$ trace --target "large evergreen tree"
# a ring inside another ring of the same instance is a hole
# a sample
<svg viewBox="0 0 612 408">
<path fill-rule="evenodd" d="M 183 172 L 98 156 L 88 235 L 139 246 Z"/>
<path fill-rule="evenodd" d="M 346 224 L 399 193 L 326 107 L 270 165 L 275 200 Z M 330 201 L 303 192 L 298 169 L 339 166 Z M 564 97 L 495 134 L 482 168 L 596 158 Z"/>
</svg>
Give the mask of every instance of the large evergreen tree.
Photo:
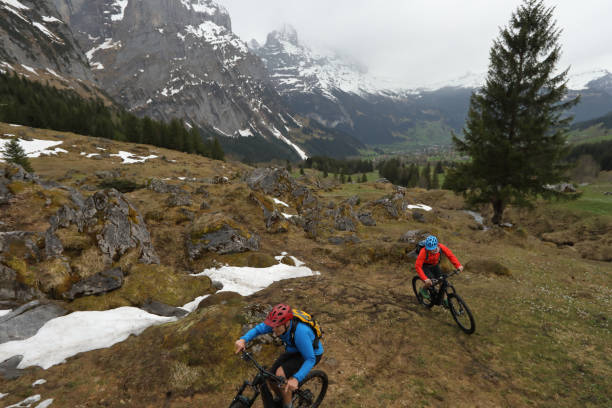
<svg viewBox="0 0 612 408">
<path fill-rule="evenodd" d="M 504 209 L 510 204 L 522 206 L 529 205 L 537 196 L 550 197 L 553 193 L 545 188 L 545 184 L 553 184 L 562 181 L 566 167 L 562 162 L 565 152 L 565 132 L 572 118 L 564 115 L 568 108 L 577 103 L 577 99 L 565 100 L 568 69 L 559 73 L 555 70 L 561 54 L 559 39 L 561 30 L 557 28 L 553 15 L 554 8 L 547 8 L 541 0 L 525 0 L 513 14 L 508 26 L 501 30 L 490 51 L 490 62 L 486 84 L 472 95 L 463 141 L 453 135 L 453 141 L 458 151 L 469 156 L 470 160 L 457 166 L 448 173 L 446 187 L 464 194 L 471 203 L 491 203 L 494 211 L 492 223 L 500 224 Z"/>
</svg>

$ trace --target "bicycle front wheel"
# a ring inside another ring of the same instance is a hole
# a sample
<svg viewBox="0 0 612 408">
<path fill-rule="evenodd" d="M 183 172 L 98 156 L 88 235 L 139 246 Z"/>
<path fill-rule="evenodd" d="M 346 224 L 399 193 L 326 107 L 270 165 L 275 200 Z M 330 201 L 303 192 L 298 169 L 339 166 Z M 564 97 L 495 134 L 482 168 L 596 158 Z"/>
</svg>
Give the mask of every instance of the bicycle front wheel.
<svg viewBox="0 0 612 408">
<path fill-rule="evenodd" d="M 421 280 L 419 276 L 415 276 L 412 281 L 413 290 L 418 302 L 425 307 L 430 308 L 434 305 L 435 291 L 431 288 L 426 288 L 424 281 Z"/>
<path fill-rule="evenodd" d="M 456 293 L 452 293 L 447 296 L 451 313 L 455 321 L 458 325 L 465 333 L 470 334 L 474 333 L 475 329 L 475 323 L 474 319 L 470 310 L 463 300 Z"/>
<path fill-rule="evenodd" d="M 294 392 L 292 401 L 295 408 L 317 408 L 321 403 L 326 393 L 328 385 L 328 378 L 325 372 L 318 370 L 313 370 L 305 377 L 299 385 L 298 391 Z"/>
</svg>

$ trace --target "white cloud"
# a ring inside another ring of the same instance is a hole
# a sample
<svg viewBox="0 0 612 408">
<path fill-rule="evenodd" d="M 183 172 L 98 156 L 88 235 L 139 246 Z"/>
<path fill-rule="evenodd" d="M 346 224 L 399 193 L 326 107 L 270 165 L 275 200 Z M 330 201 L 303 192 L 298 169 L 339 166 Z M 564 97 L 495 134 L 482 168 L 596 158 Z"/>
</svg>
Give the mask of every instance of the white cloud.
<svg viewBox="0 0 612 408">
<path fill-rule="evenodd" d="M 287 22 L 297 29 L 299 38 L 307 44 L 339 50 L 356 58 L 378 76 L 394 77 L 398 82 L 410 85 L 425 85 L 458 77 L 468 72 L 483 72 L 487 70 L 489 50 L 501 27 L 507 25 L 511 15 L 522 2 L 518 0 L 435 0 L 386 0 L 382 2 L 367 0 L 312 0 L 307 2 L 291 0 L 219 0 L 228 10 L 232 19 L 232 29 L 246 41 L 254 38 L 263 43 L 267 34 Z M 605 39 L 612 37 L 612 26 L 608 20 L 612 13 L 612 3 L 608 0 L 591 0 L 585 3 L 572 0 L 548 0 L 545 5 L 556 7 L 554 16 L 563 32 L 561 36 L 563 55 L 560 65 L 566 67 L 571 64 L 576 69 L 606 68 L 612 72 L 612 50 Z"/>
</svg>

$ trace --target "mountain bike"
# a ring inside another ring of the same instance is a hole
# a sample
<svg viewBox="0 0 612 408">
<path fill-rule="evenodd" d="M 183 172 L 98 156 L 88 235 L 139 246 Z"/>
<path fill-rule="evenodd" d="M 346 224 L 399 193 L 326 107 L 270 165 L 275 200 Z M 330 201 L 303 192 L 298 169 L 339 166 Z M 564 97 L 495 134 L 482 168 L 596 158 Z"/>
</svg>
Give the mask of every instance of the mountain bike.
<svg viewBox="0 0 612 408">
<path fill-rule="evenodd" d="M 266 381 L 274 382 L 280 387 L 286 383 L 286 378 L 277 376 L 268 371 L 259 364 L 249 352 L 243 352 L 241 356 L 243 360 L 251 362 L 255 366 L 258 371 L 252 381 L 245 381 L 230 404 L 230 408 L 242 408 L 251 407 L 261 394 L 264 408 L 282 408 L 282 401 L 274 399 Z M 325 372 L 318 370 L 311 370 L 299 384 L 298 389 L 293 392 L 292 402 L 294 408 L 315 408 L 319 407 L 326 393 L 328 385 L 328 378 Z M 243 394 L 248 390 L 253 394 L 250 398 Z"/>
<path fill-rule="evenodd" d="M 426 288 L 424 283 L 419 276 L 415 276 L 412 281 L 413 290 L 418 301 L 423 306 L 430 308 L 436 305 L 441 305 L 445 308 L 449 309 L 456 323 L 465 333 L 470 334 L 474 333 L 475 329 L 475 321 L 471 312 L 467 305 L 458 294 L 452 284 L 448 283 L 448 278 L 460 272 L 456 270 L 449 274 L 441 274 L 440 278 L 436 279 L 431 279 L 432 283 L 432 287 Z M 438 290 L 435 286 L 439 286 Z"/>
</svg>

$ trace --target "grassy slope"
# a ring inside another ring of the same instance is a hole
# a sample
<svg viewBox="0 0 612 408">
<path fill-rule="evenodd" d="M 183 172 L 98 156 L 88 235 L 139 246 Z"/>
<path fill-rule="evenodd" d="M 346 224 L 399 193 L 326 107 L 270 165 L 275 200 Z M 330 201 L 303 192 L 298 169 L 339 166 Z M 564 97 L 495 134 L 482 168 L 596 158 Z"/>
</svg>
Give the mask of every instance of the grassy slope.
<svg viewBox="0 0 612 408">
<path fill-rule="evenodd" d="M 240 303 L 285 301 L 315 313 L 325 329 L 325 357 L 320 367 L 329 373 L 332 382 L 324 406 L 341 407 L 524 407 L 603 407 L 612 405 L 612 361 L 609 351 L 612 286 L 612 263 L 584 260 L 573 249 L 539 241 L 527 226 L 509 230 L 479 231 L 470 217 L 462 211 L 462 200 L 445 191 L 409 190 L 409 201 L 431 205 L 435 211 L 425 214 L 427 223 L 419 223 L 410 217 L 400 220 L 379 220 L 376 227 L 359 226 L 357 234 L 363 242 L 354 246 L 327 245 L 326 236 L 344 234 L 336 231 L 323 231 L 321 241 L 308 240 L 300 229 L 292 227 L 288 234 L 266 235 L 260 212 L 247 202 L 248 189 L 236 179 L 230 186 L 209 185 L 213 210 L 229 212 L 262 236 L 261 252 L 275 254 L 285 249 L 322 273 L 319 277 L 279 282 Z M 13 403 L 33 393 L 31 383 L 40 377 L 49 381 L 35 390 L 46 398 L 55 398 L 54 406 L 225 407 L 249 370 L 230 353 L 241 326 L 231 320 L 230 304 L 207 308 L 178 323 L 153 328 L 111 348 L 82 354 L 46 371 L 31 369 L 20 380 L 1 383 L 0 391 L 11 394 L 2 402 Z M 412 292 L 413 260 L 402 254 L 397 239 L 407 230 L 419 229 L 437 233 L 468 268 L 453 282 L 476 316 L 477 332 L 469 337 L 460 332 L 448 312 L 437 307 L 428 312 L 416 304 Z M 86 143 L 92 153 L 99 141 L 65 134 L 68 156 L 31 159 L 36 172 L 46 178 L 61 179 L 70 168 L 78 171 L 61 183 L 94 182 L 94 170 L 122 168 L 125 177 L 141 181 L 147 177 L 227 175 L 245 170 L 241 164 L 223 163 L 151 147 L 177 163 L 156 160 L 143 165 L 123 166 L 116 161 L 83 159 L 78 154 Z M 185 224 L 177 212 L 146 219 L 163 264 L 184 269 L 180 247 L 181 231 Z M 358 194 L 363 201 L 378 198 L 392 191 L 388 184 L 352 184 L 317 192 L 324 204 Z M 576 202 L 546 206 L 543 215 L 560 218 L 570 207 L 574 217 L 592 217 L 579 209 L 589 208 L 590 192 Z M 159 196 L 140 190 L 128 195 L 142 213 L 166 211 Z M 469 267 L 471 260 L 492 259 L 511 269 L 511 277 L 500 277 Z M 133 151 L 134 147 L 113 142 L 105 147 Z M 194 349 L 190 359 L 175 356 L 190 347 Z M 266 346 L 264 361 L 277 351 Z M 42 139 L 58 132 L 39 131 Z M 239 258 L 221 257 L 220 261 L 239 262 Z M 185 182 L 185 188 L 194 189 L 197 184 Z M 10 132 L 0 126 L 0 134 Z"/>
</svg>

